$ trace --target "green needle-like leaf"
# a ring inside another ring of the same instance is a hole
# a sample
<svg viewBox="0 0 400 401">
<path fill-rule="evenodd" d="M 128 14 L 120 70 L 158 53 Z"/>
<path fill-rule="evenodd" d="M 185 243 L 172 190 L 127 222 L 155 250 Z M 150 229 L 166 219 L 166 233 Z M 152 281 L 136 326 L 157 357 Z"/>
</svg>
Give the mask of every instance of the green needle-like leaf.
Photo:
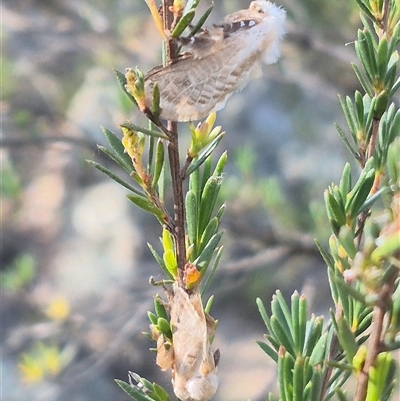
<svg viewBox="0 0 400 401">
<path fill-rule="evenodd" d="M 175 27 L 171 34 L 172 37 L 179 37 L 192 21 L 195 15 L 195 10 L 192 9 L 182 16 L 178 23 Z"/>
<path fill-rule="evenodd" d="M 168 140 L 168 137 L 163 133 L 162 132 L 144 128 L 130 122 L 125 122 L 120 125 L 120 126 L 128 129 L 131 130 L 137 131 L 150 136 L 163 139 Z"/>
<path fill-rule="evenodd" d="M 197 257 L 197 230 L 199 221 L 198 220 L 198 210 L 197 195 L 193 190 L 189 190 L 186 195 L 185 208 L 186 206 L 186 219 L 188 234 L 189 241 L 189 245 L 195 245 L 193 252 L 195 253 L 191 257 L 192 260 Z"/>
<path fill-rule="evenodd" d="M 347 362 L 352 365 L 353 358 L 358 350 L 358 346 L 355 339 L 354 333 L 351 331 L 348 323 L 344 316 L 340 316 L 337 322 L 338 334 L 339 341 L 345 353 Z"/>
<path fill-rule="evenodd" d="M 210 14 L 214 7 L 214 6 L 213 2 L 211 5 L 204 13 L 196 24 L 192 29 L 189 35 L 189 37 L 191 37 L 195 35 L 202 27 Z"/>
<path fill-rule="evenodd" d="M 124 187 L 130 191 L 138 195 L 139 196 L 144 196 L 143 192 L 140 191 L 127 183 L 103 166 L 96 162 L 91 160 L 86 160 L 86 162 L 108 176 L 116 182 Z"/>
<path fill-rule="evenodd" d="M 256 342 L 259 346 L 273 361 L 278 362 L 278 354 L 276 350 L 269 345 L 265 343 L 260 341 L 256 341 Z"/>
<path fill-rule="evenodd" d="M 271 324 L 272 331 L 271 334 L 273 334 L 276 339 L 287 351 L 289 353 L 294 357 L 296 353 L 295 354 L 293 338 L 291 336 L 275 315 L 272 315 L 270 320 Z"/>
<path fill-rule="evenodd" d="M 152 183 L 151 187 L 154 191 L 155 190 L 158 184 L 162 172 L 164 168 L 164 152 L 165 154 L 164 144 L 161 139 L 157 141 L 156 149 L 156 153 Z"/>
<path fill-rule="evenodd" d="M 136 401 L 154 401 L 154 399 L 148 396 L 141 391 L 131 386 L 127 383 L 117 379 L 115 379 L 115 381 L 122 389 L 122 390 Z"/>
<path fill-rule="evenodd" d="M 113 69 L 114 75 L 115 75 L 120 86 L 123 91 L 132 102 L 138 107 L 137 103 L 135 99 L 126 89 L 126 85 L 127 83 L 125 75 L 121 72 L 115 69 Z"/>
<path fill-rule="evenodd" d="M 131 195 L 127 195 L 128 199 L 132 202 L 137 206 L 147 212 L 155 216 L 160 222 L 164 222 L 164 212 L 161 210 L 150 201 L 144 197 L 143 196 Z"/>
</svg>

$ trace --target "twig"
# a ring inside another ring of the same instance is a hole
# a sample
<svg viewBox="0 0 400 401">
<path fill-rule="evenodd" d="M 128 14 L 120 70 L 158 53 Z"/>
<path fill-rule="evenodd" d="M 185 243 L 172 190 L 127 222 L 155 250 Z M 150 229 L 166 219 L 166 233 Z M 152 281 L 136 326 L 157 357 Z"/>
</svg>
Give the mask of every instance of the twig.
<svg viewBox="0 0 400 401">
<path fill-rule="evenodd" d="M 186 262 L 185 231 L 185 214 L 183 190 L 183 183 L 180 172 L 180 159 L 177 122 L 168 121 L 167 128 L 169 132 L 168 152 L 173 190 L 174 206 L 174 222 L 175 222 L 173 235 L 175 240 L 175 250 L 178 267 L 178 283 L 182 288 L 184 285 L 184 270 Z M 163 0 L 163 25 L 165 30 L 171 30 L 172 26 L 176 21 L 172 12 L 173 0 Z M 177 58 L 178 50 L 175 42 L 169 39 L 166 43 L 166 57 L 168 62 Z"/>
<path fill-rule="evenodd" d="M 374 367 L 377 356 L 382 350 L 382 337 L 384 326 L 384 321 L 393 290 L 393 286 L 398 276 L 394 274 L 391 281 L 383 286 L 379 302 L 380 303 L 373 308 L 373 318 L 371 326 L 371 334 L 369 340 L 367 353 L 364 365 L 362 370 L 360 373 L 355 394 L 354 401 L 364 401 L 367 394 L 370 367 Z"/>
</svg>

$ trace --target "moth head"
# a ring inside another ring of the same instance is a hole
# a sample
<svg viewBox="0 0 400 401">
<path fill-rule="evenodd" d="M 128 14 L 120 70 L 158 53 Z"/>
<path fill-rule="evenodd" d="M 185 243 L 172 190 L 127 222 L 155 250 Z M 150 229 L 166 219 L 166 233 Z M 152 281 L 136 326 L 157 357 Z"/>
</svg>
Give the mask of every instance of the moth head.
<svg viewBox="0 0 400 401">
<path fill-rule="evenodd" d="M 266 0 L 257 0 L 250 2 L 249 11 L 254 15 L 258 15 L 261 21 L 258 28 L 263 32 L 261 36 L 263 38 L 261 47 L 264 61 L 267 64 L 275 63 L 280 56 L 279 44 L 286 32 L 285 25 L 286 12 L 278 6 Z"/>
<path fill-rule="evenodd" d="M 264 0 L 255 0 L 250 3 L 249 10 L 261 14 L 273 15 L 275 12 L 276 8 L 280 9 L 276 5 L 268 1 Z"/>
</svg>

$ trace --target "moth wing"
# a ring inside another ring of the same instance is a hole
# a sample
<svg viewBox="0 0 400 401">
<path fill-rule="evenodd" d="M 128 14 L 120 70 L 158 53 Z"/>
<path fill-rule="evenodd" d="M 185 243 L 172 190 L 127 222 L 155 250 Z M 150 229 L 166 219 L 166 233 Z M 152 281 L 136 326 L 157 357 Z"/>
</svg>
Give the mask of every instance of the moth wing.
<svg viewBox="0 0 400 401">
<path fill-rule="evenodd" d="M 168 120 L 181 121 L 189 121 L 196 120 L 206 117 L 210 112 L 219 110 L 224 107 L 226 101 L 233 92 L 241 89 L 248 83 L 247 71 L 243 77 L 243 62 L 246 63 L 247 50 L 237 50 L 228 45 L 223 47 L 219 52 L 210 54 L 200 59 L 188 57 L 178 61 L 164 68 L 153 70 L 145 78 L 146 101 L 148 105 L 152 104 L 153 85 L 157 82 L 160 92 L 161 117 Z"/>
</svg>

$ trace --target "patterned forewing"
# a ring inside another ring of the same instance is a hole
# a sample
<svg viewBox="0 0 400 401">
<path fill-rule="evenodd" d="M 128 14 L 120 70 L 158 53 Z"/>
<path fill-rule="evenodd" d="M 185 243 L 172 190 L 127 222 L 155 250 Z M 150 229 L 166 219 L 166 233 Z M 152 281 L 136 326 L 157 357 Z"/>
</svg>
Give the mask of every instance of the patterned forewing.
<svg viewBox="0 0 400 401">
<path fill-rule="evenodd" d="M 180 121 L 196 120 L 205 117 L 212 111 L 221 109 L 230 95 L 245 86 L 252 71 L 252 56 L 251 47 L 240 47 L 240 40 L 233 46 L 229 46 L 234 38 L 226 42 L 221 50 L 200 59 L 189 57 L 175 63 L 158 71 L 146 78 L 146 84 L 145 88 L 148 102 L 150 104 L 154 85 L 157 81 L 160 91 L 161 116 L 165 119 Z"/>
</svg>

